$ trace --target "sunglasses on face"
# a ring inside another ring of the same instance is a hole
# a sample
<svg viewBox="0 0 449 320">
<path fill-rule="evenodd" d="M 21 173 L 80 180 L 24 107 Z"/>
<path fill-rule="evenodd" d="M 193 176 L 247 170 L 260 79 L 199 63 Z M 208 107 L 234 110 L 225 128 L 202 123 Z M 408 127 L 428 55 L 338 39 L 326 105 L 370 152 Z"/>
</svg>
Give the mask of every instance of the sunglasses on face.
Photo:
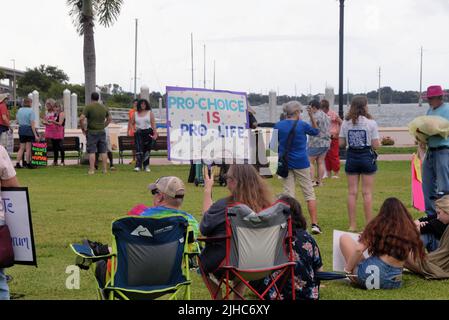
<svg viewBox="0 0 449 320">
<path fill-rule="evenodd" d="M 152 190 L 151 192 L 153 196 L 161 193 L 160 192 L 158 189 L 154 189 L 156 190 Z"/>
</svg>

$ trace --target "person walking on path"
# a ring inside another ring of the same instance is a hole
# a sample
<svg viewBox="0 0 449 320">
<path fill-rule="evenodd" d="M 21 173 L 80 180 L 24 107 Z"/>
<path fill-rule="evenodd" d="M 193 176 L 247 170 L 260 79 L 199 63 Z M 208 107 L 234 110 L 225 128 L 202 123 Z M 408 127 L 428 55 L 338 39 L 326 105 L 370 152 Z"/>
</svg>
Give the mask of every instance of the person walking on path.
<svg viewBox="0 0 449 320">
<path fill-rule="evenodd" d="M 133 102 L 131 109 L 129 111 L 128 116 L 129 116 L 127 132 L 128 136 L 134 138 L 136 129 L 134 125 L 133 127 L 133 123 L 134 115 L 137 109 L 138 99 L 134 99 Z M 131 164 L 135 164 L 136 160 L 136 153 L 135 146 L 132 151 L 132 159 Z"/>
<path fill-rule="evenodd" d="M 435 201 L 439 193 L 444 193 L 449 192 L 449 137 L 445 139 L 438 135 L 428 137 L 427 143 L 420 143 L 421 148 L 428 148 L 422 166 L 422 185 L 425 201 L 425 208 L 427 216 L 436 216 Z M 426 114 L 429 116 L 439 116 L 449 120 L 449 104 L 444 102 L 443 97 L 445 94 L 441 86 L 437 85 L 428 87 L 425 97 L 428 101 L 430 107 Z"/>
<path fill-rule="evenodd" d="M 26 163 L 23 163 L 23 167 L 27 167 L 30 169 L 34 168 L 31 164 L 31 151 L 32 143 L 39 140 L 39 137 L 35 125 L 36 121 L 36 116 L 34 112 L 31 107 L 32 100 L 28 98 L 24 98 L 23 107 L 19 109 L 19 110 L 16 116 L 19 126 L 19 137 L 20 145 L 19 150 L 17 154 L 17 159 L 16 168 L 20 169 L 21 167 L 20 162 L 22 159 L 25 151 Z"/>
<path fill-rule="evenodd" d="M 309 107 L 311 110 L 311 118 L 313 117 L 318 127 L 319 131 L 318 136 L 310 136 L 308 143 L 308 153 L 310 164 L 311 177 L 313 181 L 313 185 L 318 187 L 322 186 L 322 182 L 325 172 L 325 158 L 330 146 L 330 119 L 320 108 L 320 104 L 317 100 L 313 100 L 309 103 Z"/>
<path fill-rule="evenodd" d="M 155 118 L 148 101 L 144 99 L 138 101 L 137 109 L 132 120 L 132 126 L 136 128 L 135 135 L 136 161 L 136 165 L 134 171 L 138 172 L 142 170 L 142 168 L 147 172 L 151 172 L 150 167 L 150 155 L 153 142 L 157 139 L 158 135 L 155 120 Z"/>
<path fill-rule="evenodd" d="M 352 101 L 349 112 L 342 125 L 339 137 L 339 143 L 342 148 L 348 146 L 346 165 L 345 169 L 348 181 L 348 198 L 347 202 L 349 219 L 349 231 L 353 232 L 357 230 L 356 205 L 359 187 L 359 182 L 361 179 L 365 219 L 366 223 L 370 222 L 372 218 L 372 197 L 375 173 L 377 172 L 377 155 L 374 150 L 380 146 L 379 139 L 378 125 L 372 118 L 368 111 L 368 101 L 366 97 L 362 96 L 355 96 Z"/>
<path fill-rule="evenodd" d="M 321 101 L 321 108 L 326 115 L 330 118 L 330 133 L 331 141 L 330 148 L 326 155 L 325 160 L 326 169 L 327 173 L 326 173 L 325 177 L 334 178 L 339 178 L 340 165 L 339 148 L 339 134 L 342 122 L 342 120 L 334 110 L 330 109 L 329 101 L 325 99 Z"/>
<path fill-rule="evenodd" d="M 277 139 L 275 133 L 270 145 L 273 150 L 278 152 L 280 158 L 282 157 L 287 148 L 288 138 L 293 129 L 294 131 L 291 145 L 291 149 L 288 153 L 288 166 L 289 172 L 287 178 L 282 179 L 284 193 L 295 198 L 295 182 L 298 182 L 301 188 L 308 207 L 309 214 L 311 218 L 311 229 L 313 234 L 321 234 L 321 229 L 318 224 L 316 198 L 311 177 L 310 168 L 310 163 L 307 154 L 307 135 L 316 136 L 320 133 L 312 113 L 311 109 L 308 109 L 309 115 L 313 126 L 311 126 L 299 118 L 302 111 L 302 107 L 300 103 L 296 101 L 290 101 L 284 107 L 284 112 L 287 118 L 277 123 L 274 128 L 277 133 Z"/>
<path fill-rule="evenodd" d="M 0 145 L 4 146 L 6 149 L 8 146 L 8 133 L 12 133 L 12 129 L 10 126 L 10 113 L 7 107 L 7 103 L 9 98 L 7 94 L 0 94 Z"/>
<path fill-rule="evenodd" d="M 54 160 L 53 165 L 58 166 L 58 157 L 60 153 L 61 159 L 61 165 L 64 166 L 65 164 L 65 152 L 64 148 L 65 124 L 65 114 L 63 110 L 62 106 L 60 102 L 55 102 L 55 118 L 53 122 L 55 126 L 55 131 L 53 139 L 51 140 L 52 142 L 54 153 Z"/>
<path fill-rule="evenodd" d="M 107 173 L 107 146 L 105 129 L 112 120 L 109 110 L 103 105 L 99 103 L 99 94 L 95 92 L 91 94 L 92 104 L 86 106 L 84 109 L 79 121 L 82 129 L 87 138 L 87 152 L 89 155 L 89 169 L 88 174 L 91 175 L 95 174 L 95 166 L 96 158 L 95 154 L 98 152 L 102 160 L 103 169 L 103 173 Z"/>
</svg>

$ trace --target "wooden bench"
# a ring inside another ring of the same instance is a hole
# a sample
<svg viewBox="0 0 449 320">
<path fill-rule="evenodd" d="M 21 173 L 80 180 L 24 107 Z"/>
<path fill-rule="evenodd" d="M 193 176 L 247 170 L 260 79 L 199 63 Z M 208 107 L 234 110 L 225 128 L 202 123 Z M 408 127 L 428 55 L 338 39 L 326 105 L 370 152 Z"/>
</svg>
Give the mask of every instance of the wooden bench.
<svg viewBox="0 0 449 320">
<path fill-rule="evenodd" d="M 134 137 L 124 136 L 119 136 L 118 138 L 119 150 L 119 163 L 123 165 L 124 152 L 127 151 L 131 151 L 135 150 L 134 141 Z M 168 137 L 159 135 L 154 146 L 152 150 L 157 151 L 163 151 L 167 150 L 167 138 Z"/>
<path fill-rule="evenodd" d="M 66 152 L 77 152 L 78 163 L 79 165 L 82 157 L 83 147 L 83 143 L 80 143 L 80 138 L 78 137 L 64 137 L 63 144 L 65 153 Z M 14 142 L 14 148 L 13 152 L 16 153 L 18 152 L 20 145 L 19 139 L 15 137 Z M 47 141 L 47 154 L 54 151 L 53 148 L 51 141 Z"/>
</svg>

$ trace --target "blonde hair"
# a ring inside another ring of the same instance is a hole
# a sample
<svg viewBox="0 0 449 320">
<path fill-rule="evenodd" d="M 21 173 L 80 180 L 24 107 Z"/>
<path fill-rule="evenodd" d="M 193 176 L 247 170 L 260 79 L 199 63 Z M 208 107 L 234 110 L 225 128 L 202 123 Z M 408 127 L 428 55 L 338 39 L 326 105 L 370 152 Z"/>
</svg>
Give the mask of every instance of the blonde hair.
<svg viewBox="0 0 449 320">
<path fill-rule="evenodd" d="M 274 197 L 268 185 L 265 180 L 261 178 L 256 169 L 252 165 L 246 164 L 241 165 L 231 165 L 228 171 L 227 176 L 236 182 L 236 188 L 229 199 L 229 202 L 237 202 L 245 204 L 257 213 L 268 207 L 273 203 Z"/>
<path fill-rule="evenodd" d="M 440 198 L 435 201 L 435 206 L 439 209 L 448 214 L 449 214 L 449 195 L 446 195 Z"/>
</svg>

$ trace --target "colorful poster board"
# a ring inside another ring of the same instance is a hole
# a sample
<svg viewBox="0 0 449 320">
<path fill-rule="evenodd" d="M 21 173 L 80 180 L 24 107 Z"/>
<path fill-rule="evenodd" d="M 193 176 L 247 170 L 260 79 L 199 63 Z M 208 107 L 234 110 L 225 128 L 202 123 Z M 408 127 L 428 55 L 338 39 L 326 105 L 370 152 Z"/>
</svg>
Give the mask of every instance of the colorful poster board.
<svg viewBox="0 0 449 320">
<path fill-rule="evenodd" d="M 11 235 L 15 259 L 15 264 L 22 265 L 28 265 L 37 266 L 35 246 L 29 198 L 28 188 L 1 188 L 1 200 L 0 204 L 3 208 L 5 213 L 6 223 L 8 225 Z"/>
<path fill-rule="evenodd" d="M 249 159 L 249 140 L 247 100 L 246 93 L 238 92 L 172 87 L 167 87 L 167 120 L 168 142 L 168 159 L 173 161 L 188 162 L 192 161 L 197 162 L 208 162 L 225 160 L 236 161 L 243 161 Z"/>
<path fill-rule="evenodd" d="M 47 157 L 47 143 L 35 142 L 36 143 L 32 143 L 31 154 L 31 163 L 33 166 L 37 166 L 46 167 L 47 165 L 48 158 Z"/>
</svg>

